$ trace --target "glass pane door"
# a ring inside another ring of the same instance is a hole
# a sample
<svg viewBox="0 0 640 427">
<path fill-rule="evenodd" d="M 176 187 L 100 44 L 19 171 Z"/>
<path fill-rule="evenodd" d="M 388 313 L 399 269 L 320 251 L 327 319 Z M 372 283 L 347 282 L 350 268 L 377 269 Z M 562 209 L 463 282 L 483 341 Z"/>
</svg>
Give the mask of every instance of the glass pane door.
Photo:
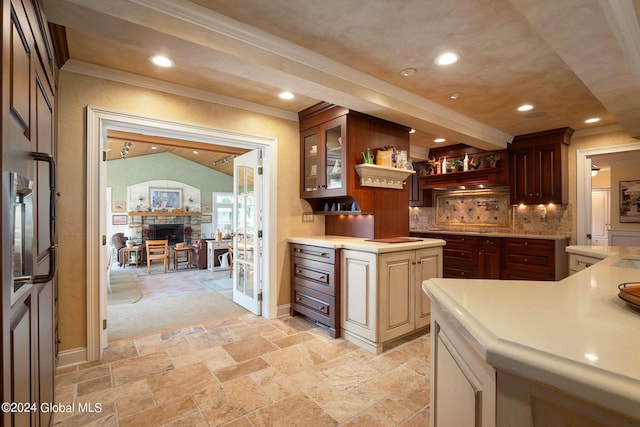
<svg viewBox="0 0 640 427">
<path fill-rule="evenodd" d="M 305 137 L 304 138 L 304 174 L 303 191 L 316 191 L 320 188 L 319 185 L 318 154 L 318 133 L 314 133 Z"/>
<path fill-rule="evenodd" d="M 261 315 L 261 304 L 259 296 L 261 291 L 261 275 L 262 239 L 260 231 L 262 226 L 261 183 L 262 176 L 258 172 L 260 157 L 260 150 L 255 150 L 234 159 L 234 210 L 236 214 L 233 219 L 234 223 L 233 256 L 233 301 L 257 315 Z"/>
<path fill-rule="evenodd" d="M 341 131 L 342 127 L 339 125 L 326 130 L 325 137 L 325 151 L 326 181 L 327 189 L 338 189 L 342 187 L 342 166 L 341 162 L 342 156 L 342 142 Z"/>
</svg>

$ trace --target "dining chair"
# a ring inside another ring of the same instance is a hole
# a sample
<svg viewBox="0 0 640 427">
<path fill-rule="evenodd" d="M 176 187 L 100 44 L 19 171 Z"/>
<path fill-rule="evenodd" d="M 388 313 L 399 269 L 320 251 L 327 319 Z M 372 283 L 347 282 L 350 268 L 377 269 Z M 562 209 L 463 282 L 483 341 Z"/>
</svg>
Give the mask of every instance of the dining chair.
<svg viewBox="0 0 640 427">
<path fill-rule="evenodd" d="M 163 260 L 164 266 L 164 272 L 166 274 L 169 256 L 168 240 L 147 240 L 146 243 L 147 265 L 148 269 L 148 273 L 150 273 L 151 261 L 154 260 Z"/>
</svg>

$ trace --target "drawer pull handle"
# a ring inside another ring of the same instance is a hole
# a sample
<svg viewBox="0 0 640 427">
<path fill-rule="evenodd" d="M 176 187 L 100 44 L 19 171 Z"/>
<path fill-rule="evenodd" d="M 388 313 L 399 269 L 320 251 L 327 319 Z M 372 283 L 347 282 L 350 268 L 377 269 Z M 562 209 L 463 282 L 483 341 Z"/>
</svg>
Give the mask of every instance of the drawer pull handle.
<svg viewBox="0 0 640 427">
<path fill-rule="evenodd" d="M 298 274 L 302 273 L 302 270 L 298 269 L 296 269 L 296 273 Z"/>
<path fill-rule="evenodd" d="M 301 297 L 297 297 L 296 300 L 296 301 L 300 301 L 303 299 Z"/>
<path fill-rule="evenodd" d="M 327 308 L 325 306 L 321 306 L 317 308 L 320 310 L 323 311 Z"/>
<path fill-rule="evenodd" d="M 318 280 L 322 280 L 322 281 L 326 280 L 326 276 L 324 275 L 322 275 L 318 277 Z"/>
</svg>

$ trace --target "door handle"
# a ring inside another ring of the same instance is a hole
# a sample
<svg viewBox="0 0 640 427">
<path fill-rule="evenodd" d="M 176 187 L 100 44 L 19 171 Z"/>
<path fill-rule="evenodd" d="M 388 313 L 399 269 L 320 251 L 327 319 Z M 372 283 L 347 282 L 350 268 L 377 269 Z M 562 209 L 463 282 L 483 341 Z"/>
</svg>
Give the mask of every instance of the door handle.
<svg viewBox="0 0 640 427">
<path fill-rule="evenodd" d="M 49 214 L 49 225 L 50 247 L 48 248 L 49 254 L 49 269 L 48 274 L 33 276 L 32 283 L 37 284 L 50 282 L 55 276 L 57 272 L 57 246 L 56 223 L 56 167 L 54 158 L 50 154 L 38 152 L 32 152 L 31 154 L 34 160 L 47 162 L 49 166 L 50 207 Z"/>
</svg>

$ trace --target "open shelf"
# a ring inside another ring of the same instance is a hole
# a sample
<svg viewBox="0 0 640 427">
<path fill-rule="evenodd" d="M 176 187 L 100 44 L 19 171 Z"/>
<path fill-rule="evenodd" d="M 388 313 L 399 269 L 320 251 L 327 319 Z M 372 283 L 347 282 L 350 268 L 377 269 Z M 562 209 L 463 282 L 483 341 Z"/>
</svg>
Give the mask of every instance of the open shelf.
<svg viewBox="0 0 640 427">
<path fill-rule="evenodd" d="M 354 166 L 360 177 L 360 185 L 362 186 L 386 188 L 399 189 L 403 189 L 404 181 L 412 174 L 417 173 L 413 170 L 409 170 L 375 165 L 371 164 L 359 164 Z"/>
</svg>

